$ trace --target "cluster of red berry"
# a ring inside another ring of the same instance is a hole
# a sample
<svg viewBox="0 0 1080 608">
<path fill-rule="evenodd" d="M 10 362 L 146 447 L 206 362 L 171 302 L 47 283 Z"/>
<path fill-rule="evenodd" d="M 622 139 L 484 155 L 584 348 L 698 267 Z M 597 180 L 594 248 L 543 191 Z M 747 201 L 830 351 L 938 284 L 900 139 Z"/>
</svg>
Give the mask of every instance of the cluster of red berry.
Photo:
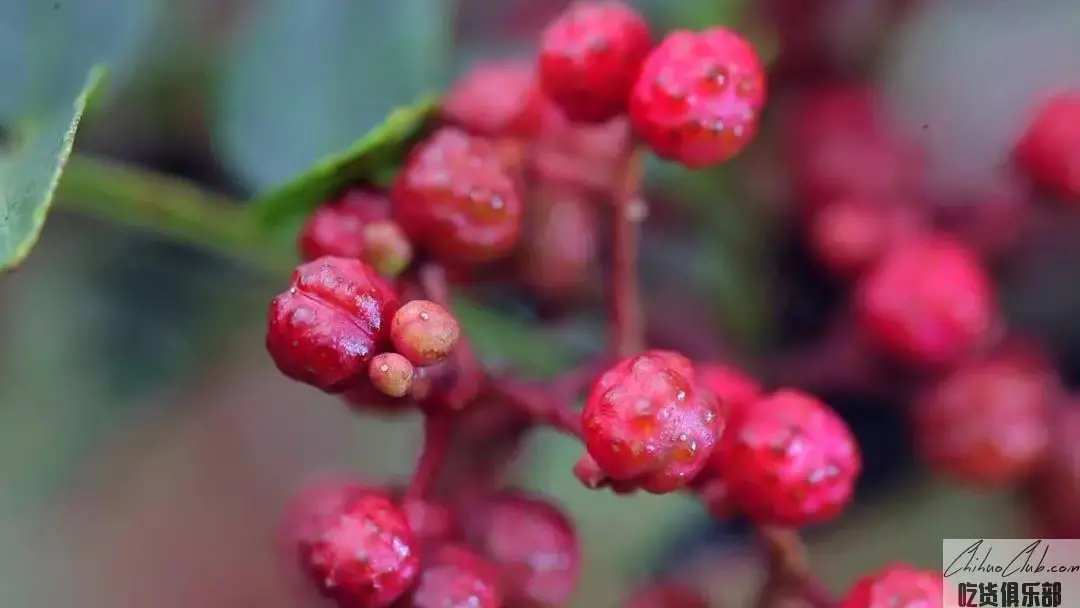
<svg viewBox="0 0 1080 608">
<path fill-rule="evenodd" d="M 545 29 L 536 63 L 490 62 L 463 76 L 445 98 L 440 124 L 412 149 L 388 192 L 359 184 L 316 209 L 299 236 L 303 263 L 271 305 L 266 347 L 284 375 L 341 397 L 357 412 L 389 414 L 419 410 L 425 418 L 423 451 L 407 488 L 381 488 L 340 480 L 315 485 L 297 498 L 285 525 L 289 547 L 318 591 L 344 608 L 529 608 L 566 605 L 578 583 L 579 552 L 572 523 L 556 505 L 540 497 L 501 487 L 501 476 L 529 428 L 546 426 L 580 439 L 586 450 L 573 472 L 586 487 L 616 492 L 691 493 L 718 519 L 738 513 L 754 522 L 779 556 L 770 582 L 821 607 L 941 606 L 941 574 L 904 565 L 889 566 L 856 583 L 839 603 L 828 601 L 800 558 L 793 529 L 830 520 L 846 507 L 862 467 L 859 448 L 846 424 L 828 405 L 798 389 L 765 390 L 752 377 L 726 363 L 692 361 L 677 352 L 645 348 L 634 271 L 637 227 L 646 214 L 639 192 L 640 149 L 692 169 L 716 165 L 736 156 L 756 134 L 766 95 L 766 72 L 749 42 L 725 28 L 672 32 L 657 44 L 645 19 L 621 2 L 578 2 Z M 824 266 L 851 283 L 856 332 L 877 358 L 912 369 L 927 388 L 912 409 L 920 448 L 934 465 L 976 484 L 1016 484 L 1044 465 L 1075 466 L 1069 454 L 1051 455 L 1050 411 L 1060 389 L 1046 361 L 1005 342 L 982 252 L 957 232 L 944 230 L 912 204 L 920 181 L 917 154 L 883 125 L 873 94 L 859 87 L 817 91 L 798 104 L 788 137 L 792 183 L 806 210 L 807 241 Z M 525 380 L 482 366 L 452 312 L 449 284 L 477 277 L 516 256 L 526 262 L 520 280 L 559 293 L 580 282 L 590 259 L 597 210 L 611 214 L 610 348 L 600 357 L 552 381 Z M 1066 100 L 1051 105 L 1020 144 L 1017 157 L 1033 177 L 1061 192 L 1080 196 L 1080 170 L 1072 168 L 1080 103 Z M 690 608 L 708 604 L 697 590 L 660 580 L 631 595 L 627 608 Z"/>
</svg>

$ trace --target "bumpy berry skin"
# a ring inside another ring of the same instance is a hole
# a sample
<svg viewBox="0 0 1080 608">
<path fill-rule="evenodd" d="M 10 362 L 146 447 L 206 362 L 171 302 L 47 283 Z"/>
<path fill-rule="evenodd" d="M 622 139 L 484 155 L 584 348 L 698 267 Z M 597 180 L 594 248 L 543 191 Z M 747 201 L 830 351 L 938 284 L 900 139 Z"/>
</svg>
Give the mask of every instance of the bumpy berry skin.
<svg viewBox="0 0 1080 608">
<path fill-rule="evenodd" d="M 273 299 L 269 308 L 266 346 L 275 363 L 282 373 L 291 378 L 333 393 L 347 389 L 349 383 L 366 374 L 369 361 L 388 344 L 390 321 L 399 306 L 398 296 L 392 287 L 383 281 L 371 267 L 356 259 L 325 257 L 298 266 L 292 275 L 290 288 Z"/>
<path fill-rule="evenodd" d="M 917 214 L 909 206 L 902 204 L 877 204 L 864 202 L 854 199 L 843 200 L 828 204 L 816 212 L 811 220 L 809 235 L 809 244 L 812 251 L 822 265 L 835 276 L 842 278 L 855 278 L 864 273 L 896 246 L 917 235 L 920 227 Z"/>
<path fill-rule="evenodd" d="M 530 61 L 486 61 L 473 67 L 456 81 L 443 102 L 442 114 L 446 120 L 474 134 L 489 137 L 530 137 L 539 131 L 547 101 L 543 96 L 536 78 L 535 67 Z"/>
<path fill-rule="evenodd" d="M 918 569 L 906 564 L 892 564 L 862 578 L 854 584 L 840 602 L 839 608 L 927 608 L 941 605 L 943 580 L 940 572 Z"/>
<path fill-rule="evenodd" d="M 503 604 L 500 583 L 500 574 L 494 565 L 466 548 L 455 545 L 444 545 L 437 548 L 432 556 L 426 559 L 416 587 L 407 598 L 396 604 L 394 608 L 501 608 Z"/>
<path fill-rule="evenodd" d="M 708 600 L 698 590 L 672 583 L 654 583 L 636 592 L 623 604 L 623 608 L 709 608 Z"/>
<path fill-rule="evenodd" d="M 582 412 L 583 437 L 587 451 L 607 476 L 617 481 L 632 481 L 647 492 L 662 493 L 674 491 L 688 484 L 705 466 L 723 428 L 724 423 L 715 395 L 698 387 L 692 363 L 680 354 L 670 351 L 653 350 L 623 360 L 599 376 L 592 387 Z"/>
<path fill-rule="evenodd" d="M 372 359 L 369 365 L 369 378 L 373 386 L 381 392 L 391 397 L 400 398 L 407 394 L 415 376 L 415 369 L 412 363 L 405 357 L 397 353 L 381 353 Z"/>
<path fill-rule="evenodd" d="M 937 470 L 969 483 L 984 486 L 1006 486 L 1024 479 L 1038 464 L 1048 447 L 1050 409 L 1059 392 L 1056 378 L 1050 370 L 1029 365 L 1017 358 L 1000 357 L 966 364 L 938 382 L 916 401 L 911 411 L 916 444 L 923 457 Z"/>
<path fill-rule="evenodd" d="M 387 608 L 406 593 L 415 581 L 420 569 L 420 562 L 413 539 L 404 515 L 385 494 L 373 491 L 358 494 L 350 499 L 327 524 L 317 539 L 300 549 L 300 559 L 304 570 L 320 592 L 343 608 Z"/>
<path fill-rule="evenodd" d="M 696 380 L 701 387 L 712 392 L 717 398 L 722 410 L 726 412 L 738 407 L 743 407 L 757 400 L 762 395 L 762 388 L 756 380 L 740 370 L 725 364 L 712 362 L 695 363 Z"/>
<path fill-rule="evenodd" d="M 413 300 L 403 305 L 394 316 L 391 323 L 390 334 L 395 350 L 417 366 L 431 366 L 445 361 L 452 352 L 460 336 L 460 325 L 450 312 L 433 302 L 426 300 Z"/>
<path fill-rule="evenodd" d="M 506 608 L 530 608 L 555 607 L 565 605 L 574 593 L 579 578 L 580 562 L 578 540 L 571 521 L 563 512 L 549 501 L 517 491 L 504 491 L 488 501 L 466 520 L 466 535 L 470 544 L 500 569 Z"/>
<path fill-rule="evenodd" d="M 644 18 L 622 1 L 580 1 L 573 4 L 547 27 L 542 35 L 538 71 L 543 91 L 571 121 L 585 123 L 602 123 L 625 113 L 629 95 L 642 64 L 651 49 L 652 41 L 648 25 Z"/>
<path fill-rule="evenodd" d="M 493 261 L 509 254 L 520 238 L 523 209 L 517 186 L 498 149 L 491 141 L 470 135 L 460 129 L 444 127 L 416 146 L 396 180 L 392 193 L 394 216 L 413 241 L 444 261 L 459 264 L 475 264 Z"/>
<path fill-rule="evenodd" d="M 712 467 L 726 483 L 732 499 L 748 518 L 760 524 L 799 526 L 821 523 L 840 513 L 850 500 L 856 479 L 861 471 L 861 456 L 855 440 L 845 422 L 830 408 L 812 396 L 793 390 L 781 390 L 733 412 L 712 460 Z"/>
<path fill-rule="evenodd" d="M 701 32 L 673 31 L 646 59 L 631 95 L 629 109 L 631 122 L 637 135 L 659 157 L 692 168 L 701 168 L 722 163 L 739 153 L 751 140 L 757 131 L 759 114 L 766 98 L 766 83 L 762 64 L 751 45 L 735 32 L 724 28 L 712 28 Z"/>
<path fill-rule="evenodd" d="M 1057 96 L 1044 104 L 1018 143 L 1014 153 L 1017 163 L 1039 184 L 1049 190 L 1072 199 L 1080 199 L 1080 94 L 1071 93 Z"/>
<path fill-rule="evenodd" d="M 945 237 L 929 236 L 903 244 L 887 254 L 857 285 L 855 296 L 856 315 L 860 329 L 884 353 L 911 364 L 937 366 L 953 362 L 980 346 L 992 332 L 996 323 L 991 282 L 980 262 L 972 252 L 958 243 Z"/>
</svg>

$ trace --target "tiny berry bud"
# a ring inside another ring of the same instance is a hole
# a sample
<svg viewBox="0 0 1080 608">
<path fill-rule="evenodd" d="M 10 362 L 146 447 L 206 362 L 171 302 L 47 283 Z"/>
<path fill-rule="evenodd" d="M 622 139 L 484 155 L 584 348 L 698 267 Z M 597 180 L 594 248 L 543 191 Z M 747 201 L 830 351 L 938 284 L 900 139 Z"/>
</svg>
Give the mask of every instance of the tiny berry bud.
<svg viewBox="0 0 1080 608">
<path fill-rule="evenodd" d="M 809 246 L 822 265 L 833 274 L 841 278 L 853 278 L 861 275 L 899 244 L 918 234 L 919 218 L 912 208 L 904 204 L 881 204 L 867 203 L 852 199 L 844 199 L 824 206 L 813 215 L 809 231 Z"/>
<path fill-rule="evenodd" d="M 635 481 L 641 488 L 653 493 L 671 492 L 689 483 L 706 464 L 724 424 L 714 394 L 696 386 L 694 370 L 689 360 L 676 352 L 653 350 L 623 360 L 599 376 L 592 387 L 582 411 L 583 436 L 587 451 L 607 476 L 617 481 Z"/>
<path fill-rule="evenodd" d="M 338 198 L 320 206 L 309 216 L 299 235 L 298 247 L 301 258 L 307 262 L 326 256 L 331 256 L 360 259 L 370 263 L 364 256 L 365 240 L 364 232 L 369 223 L 387 220 L 390 215 L 390 201 L 384 193 L 354 188 Z"/>
<path fill-rule="evenodd" d="M 1041 460 L 1049 443 L 1049 415 L 1060 384 L 1051 370 L 1030 365 L 1025 361 L 1005 356 L 968 364 L 959 368 L 933 386 L 916 401 L 911 411 L 917 448 L 935 469 L 970 483 L 985 486 L 1007 486 L 1025 479 Z"/>
<path fill-rule="evenodd" d="M 424 566 L 414 590 L 396 608 L 502 608 L 503 604 L 500 583 L 500 574 L 494 565 L 466 548 L 454 545 L 444 545 L 437 548 L 432 556 L 424 560 Z"/>
<path fill-rule="evenodd" d="M 373 386 L 386 395 L 397 398 L 405 396 L 408 392 L 414 378 L 415 368 L 408 359 L 397 353 L 382 353 L 373 358 L 369 366 L 369 377 Z"/>
<path fill-rule="evenodd" d="M 1072 93 L 1057 96 L 1048 101 L 1040 110 L 1018 143 L 1014 154 L 1017 162 L 1041 187 L 1074 200 L 1080 200 L 1080 95 Z"/>
<path fill-rule="evenodd" d="M 351 497 L 341 509 L 327 521 L 319 536 L 300 548 L 301 565 L 320 593 L 344 607 L 388 608 L 408 591 L 419 574 L 420 563 L 408 525 L 402 512 L 382 492 L 370 491 Z"/>
<path fill-rule="evenodd" d="M 759 115 L 767 94 L 764 69 L 753 47 L 734 31 L 718 27 L 698 32 L 680 30 L 670 33 L 652 52 L 645 61 L 631 95 L 629 107 L 631 122 L 637 135 L 659 158 L 680 163 L 689 168 L 702 168 L 722 163 L 739 153 L 757 133 Z"/>
<path fill-rule="evenodd" d="M 565 605 L 575 590 L 578 582 L 580 563 L 578 542 L 572 523 L 564 513 L 549 501 L 520 492 L 504 491 L 486 502 L 466 520 L 466 534 L 471 544 L 500 570 L 506 606 L 516 608 Z"/>
<path fill-rule="evenodd" d="M 913 364 L 940 365 L 954 362 L 983 344 L 996 325 L 991 282 L 980 262 L 971 251 L 951 239 L 931 236 L 905 243 L 887 254 L 857 285 L 855 295 L 857 320 L 860 328 L 883 352 Z"/>
<path fill-rule="evenodd" d="M 361 258 L 383 276 L 392 277 L 401 274 L 411 263 L 414 255 L 412 245 L 401 227 L 395 222 L 389 219 L 369 223 L 363 228 Z"/>
<path fill-rule="evenodd" d="M 486 61 L 473 67 L 456 81 L 443 102 L 443 116 L 450 122 L 474 134 L 489 137 L 530 137 L 539 130 L 546 102 L 536 81 L 535 67 L 529 62 L 517 61 Z"/>
<path fill-rule="evenodd" d="M 709 603 L 700 591 L 673 583 L 658 582 L 649 585 L 642 589 L 637 591 L 623 604 L 623 608 L 709 608 Z"/>
<path fill-rule="evenodd" d="M 332 393 L 346 390 L 350 382 L 366 375 L 368 362 L 388 343 L 390 321 L 399 306 L 396 292 L 377 275 L 374 270 L 359 260 L 335 257 L 324 257 L 298 266 L 292 275 L 290 288 L 273 299 L 269 308 L 269 320 L 266 341 L 267 349 L 280 371 L 288 377 Z"/>
<path fill-rule="evenodd" d="M 403 305 L 394 316 L 391 323 L 390 334 L 395 350 L 417 366 L 431 366 L 445 361 L 456 345 L 460 335 L 460 327 L 453 315 L 440 305 L 427 300 L 413 300 Z"/>
<path fill-rule="evenodd" d="M 469 264 L 489 262 L 504 257 L 516 246 L 520 235 L 523 209 L 515 180 L 503 161 L 499 150 L 491 141 L 470 135 L 456 128 L 444 127 L 414 148 L 396 180 L 392 193 L 394 216 L 415 244 L 450 262 Z"/>
<path fill-rule="evenodd" d="M 625 112 L 630 92 L 642 63 L 650 50 L 652 42 L 648 25 L 644 18 L 626 4 L 616 1 L 580 1 L 572 4 L 543 31 L 539 57 L 539 76 L 544 92 L 572 122 L 603 123 Z"/>
<path fill-rule="evenodd" d="M 906 564 L 892 564 L 862 578 L 855 583 L 840 602 L 839 608 L 881 608 L 931 606 L 941 606 L 943 594 L 943 580 L 940 572 L 918 569 Z"/>
<path fill-rule="evenodd" d="M 847 425 L 835 412 L 812 396 L 793 390 L 782 390 L 732 412 L 728 426 L 713 457 L 712 466 L 727 485 L 733 500 L 747 517 L 756 523 L 768 525 L 801 526 L 824 522 L 841 512 L 851 499 L 856 479 L 861 471 L 861 458 L 857 444 Z"/>
</svg>

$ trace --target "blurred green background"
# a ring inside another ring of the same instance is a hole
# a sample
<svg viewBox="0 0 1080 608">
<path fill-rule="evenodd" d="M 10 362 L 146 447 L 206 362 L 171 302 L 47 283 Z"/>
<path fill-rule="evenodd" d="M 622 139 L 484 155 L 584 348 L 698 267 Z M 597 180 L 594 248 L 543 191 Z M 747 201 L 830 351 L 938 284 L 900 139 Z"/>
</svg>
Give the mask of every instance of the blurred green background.
<svg viewBox="0 0 1080 608">
<path fill-rule="evenodd" d="M 376 478 L 407 473 L 417 448 L 417 420 L 385 421 L 353 418 L 332 400 L 278 376 L 261 346 L 265 304 L 282 278 L 269 279 L 232 261 L 64 210 L 61 205 L 25 266 L 0 282 L 0 598 L 2 607 L 163 608 L 295 608 L 308 605 L 274 558 L 272 537 L 282 503 L 303 480 L 316 473 L 357 468 Z M 109 87 L 82 131 L 79 151 L 107 155 L 191 179 L 240 198 L 281 183 L 376 125 L 389 110 L 442 87 L 479 57 L 528 56 L 537 30 L 563 3 L 525 0 L 0 0 L 0 122 L 17 123 L 32 107 L 73 98 L 92 64 L 109 64 Z M 976 186 L 999 161 L 1005 144 L 1036 85 L 1079 79 L 1080 11 L 1072 2 L 932 2 L 888 31 L 857 17 L 875 2 L 850 0 L 836 22 L 845 53 L 875 59 L 873 70 L 911 125 L 934 121 L 927 143 L 944 155 L 963 144 L 962 168 L 941 172 L 941 188 Z M 760 352 L 772 338 L 770 282 L 776 273 L 767 251 L 777 237 L 769 165 L 752 150 L 742 160 L 713 173 L 690 175 L 659 164 L 650 168 L 649 181 L 699 223 L 695 234 L 652 235 L 642 269 L 654 291 L 701 296 L 716 352 Z M 935 565 L 941 536 L 1010 536 L 1021 523 L 1009 498 L 959 491 L 914 470 L 812 541 L 816 566 L 830 585 L 842 586 L 869 565 L 901 557 Z M 617 498 L 580 489 L 569 473 L 578 449 L 558 437 L 544 435 L 523 466 L 522 481 L 561 499 L 577 519 L 586 545 L 586 574 L 575 606 L 612 606 L 625 581 L 646 572 L 703 518 L 696 506 L 678 497 Z M 637 4 L 663 28 L 726 24 L 741 28 L 767 50 L 771 32 L 753 18 L 753 0 L 640 0 Z M 468 324 L 491 358 L 550 372 L 565 354 L 519 333 L 528 316 L 507 303 L 495 321 L 485 314 Z M 700 572 L 722 598 L 745 597 L 758 578 L 751 547 L 716 549 L 696 543 L 685 572 Z M 1080 303 L 1080 291 L 1035 274 L 1016 291 L 1041 294 L 1015 301 L 1016 316 L 1047 333 L 1076 326 L 1067 319 Z M 584 315 L 562 330 L 569 353 L 586 352 L 599 334 L 594 317 Z M 1058 267 L 1080 257 L 1067 246 Z"/>
</svg>

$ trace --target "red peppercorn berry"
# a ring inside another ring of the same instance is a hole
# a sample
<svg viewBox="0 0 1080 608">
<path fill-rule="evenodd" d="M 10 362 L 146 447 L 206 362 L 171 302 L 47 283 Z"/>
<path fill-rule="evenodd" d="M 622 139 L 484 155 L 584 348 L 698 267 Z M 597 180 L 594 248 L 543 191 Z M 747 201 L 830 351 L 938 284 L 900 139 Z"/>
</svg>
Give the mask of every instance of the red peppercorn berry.
<svg viewBox="0 0 1080 608">
<path fill-rule="evenodd" d="M 1017 357 L 998 357 L 966 364 L 932 386 L 915 403 L 911 411 L 916 444 L 923 457 L 937 470 L 969 483 L 984 486 L 1007 486 L 1022 480 L 1038 465 L 1048 446 L 1050 409 L 1058 394 L 1059 384 L 1052 370 L 1028 365 Z"/>
<path fill-rule="evenodd" d="M 317 538 L 301 547 L 300 556 L 303 568 L 320 593 L 333 600 L 343 608 L 387 608 L 404 595 L 414 583 L 420 570 L 420 560 L 404 515 L 388 496 L 376 491 L 356 494 L 328 521 Z"/>
<path fill-rule="evenodd" d="M 1080 519 L 1076 515 L 1080 510 L 1080 404 L 1073 400 L 1053 410 L 1050 428 L 1051 435 L 1048 447 L 1030 482 L 1024 486 L 1035 529 L 1031 534 L 1034 538 L 1080 538 Z"/>
<path fill-rule="evenodd" d="M 855 312 L 859 327 L 883 352 L 908 363 L 933 366 L 954 362 L 983 344 L 994 328 L 995 318 L 991 281 L 977 257 L 965 247 L 946 237 L 928 236 L 907 242 L 891 251 L 862 278 L 855 291 Z"/>
<path fill-rule="evenodd" d="M 725 364 L 713 362 L 695 363 L 695 374 L 698 384 L 705 389 L 711 391 L 717 398 L 722 411 L 726 412 L 738 407 L 743 407 L 757 400 L 762 395 L 762 388 L 756 380 L 740 370 Z"/>
<path fill-rule="evenodd" d="M 846 424 L 833 410 L 812 396 L 793 390 L 780 390 L 732 413 L 712 460 L 712 468 L 724 481 L 733 501 L 749 519 L 763 525 L 802 526 L 824 522 L 841 512 L 850 500 L 856 480 L 861 471 L 861 458 L 857 443 Z"/>
<path fill-rule="evenodd" d="M 399 305 L 397 295 L 391 286 L 384 282 L 371 267 L 356 259 L 333 257 L 324 257 L 298 266 L 292 275 L 290 288 L 273 299 L 269 308 L 266 343 L 268 351 L 281 372 L 292 379 L 309 384 L 331 393 L 345 391 L 350 383 L 366 375 L 368 362 L 388 345 L 390 322 Z"/>
<path fill-rule="evenodd" d="M 943 582 L 941 572 L 919 569 L 906 564 L 891 564 L 862 578 L 855 583 L 840 602 L 839 608 L 869 608 L 922 607 L 941 606 L 943 594 Z"/>
<path fill-rule="evenodd" d="M 607 476 L 616 481 L 632 481 L 647 492 L 662 493 L 674 491 L 688 484 L 706 465 L 724 425 L 716 398 L 710 391 L 699 389 L 691 362 L 680 354 L 670 351 L 653 350 L 623 360 L 599 376 L 592 387 L 582 411 L 583 437 L 587 451 Z"/>
<path fill-rule="evenodd" d="M 621 1 L 579 1 L 572 4 L 543 31 L 539 56 L 539 76 L 543 91 L 572 122 L 601 123 L 625 113 L 630 92 L 642 63 L 650 51 L 652 43 L 648 23 L 633 9 Z"/>
<path fill-rule="evenodd" d="M 391 322 L 390 334 L 395 350 L 415 365 L 420 366 L 431 366 L 445 361 L 453 351 L 460 336 L 460 326 L 451 313 L 437 303 L 426 300 L 413 300 L 403 305 L 394 316 Z"/>
<path fill-rule="evenodd" d="M 368 189 L 353 188 L 336 198 L 318 206 L 308 218 L 298 237 L 298 248 L 301 258 L 306 262 L 325 256 L 348 257 L 360 259 L 363 251 L 363 228 L 372 222 L 390 219 L 390 203 L 387 194 Z"/>
<path fill-rule="evenodd" d="M 392 193 L 394 216 L 417 246 L 422 247 L 444 261 L 460 264 L 473 264 L 493 261 L 508 254 L 517 243 L 520 235 L 523 209 L 515 180 L 504 163 L 499 150 L 491 141 L 470 135 L 460 129 L 444 127 L 416 146 L 396 179 Z"/>
<path fill-rule="evenodd" d="M 425 558 L 423 568 L 416 586 L 404 600 L 396 604 L 394 608 L 501 608 L 503 604 L 499 571 L 489 562 L 466 548 L 455 545 L 443 545 L 436 548 L 430 557 Z"/>
<path fill-rule="evenodd" d="M 822 265 L 835 276 L 842 278 L 855 278 L 867 271 L 888 252 L 899 244 L 917 235 L 920 227 L 918 214 L 910 207 L 902 203 L 868 203 L 853 199 L 843 199 L 826 205 L 815 213 L 810 221 L 809 244 L 812 251 Z"/>
<path fill-rule="evenodd" d="M 1043 105 L 1017 144 L 1014 154 L 1017 162 L 1038 184 L 1049 190 L 1074 200 L 1080 200 L 1080 94 L 1069 93 L 1056 96 Z"/>
<path fill-rule="evenodd" d="M 766 83 L 763 67 L 753 47 L 735 32 L 724 28 L 714 28 L 698 32 L 681 30 L 670 33 L 652 52 L 644 63 L 630 98 L 629 113 L 632 125 L 639 138 L 659 157 L 692 168 L 701 168 L 722 163 L 739 153 L 756 134 L 760 112 L 766 98 Z"/>
<path fill-rule="evenodd" d="M 533 608 L 541 606 L 562 606 L 571 598 L 578 583 L 580 564 L 578 541 L 572 522 L 563 512 L 550 501 L 518 491 L 505 490 L 489 499 L 467 518 L 465 525 L 468 542 L 500 569 L 506 608 Z"/>
<path fill-rule="evenodd" d="M 511 137 L 526 138 L 535 135 L 540 128 L 546 100 L 543 96 L 536 78 L 535 67 L 530 61 L 487 61 L 477 64 L 456 80 L 443 102 L 442 114 L 446 120 L 476 135 L 491 137 Z"/>
<path fill-rule="evenodd" d="M 674 583 L 657 582 L 649 585 L 637 591 L 623 604 L 624 608 L 709 608 L 709 603 L 700 591 Z"/>
<path fill-rule="evenodd" d="M 310 551 L 312 544 L 318 542 L 327 528 L 334 523 L 351 499 L 363 493 L 378 490 L 349 478 L 337 477 L 315 480 L 310 482 L 294 496 L 288 505 L 279 530 L 282 544 L 292 557 L 298 549 L 301 553 Z"/>
</svg>

